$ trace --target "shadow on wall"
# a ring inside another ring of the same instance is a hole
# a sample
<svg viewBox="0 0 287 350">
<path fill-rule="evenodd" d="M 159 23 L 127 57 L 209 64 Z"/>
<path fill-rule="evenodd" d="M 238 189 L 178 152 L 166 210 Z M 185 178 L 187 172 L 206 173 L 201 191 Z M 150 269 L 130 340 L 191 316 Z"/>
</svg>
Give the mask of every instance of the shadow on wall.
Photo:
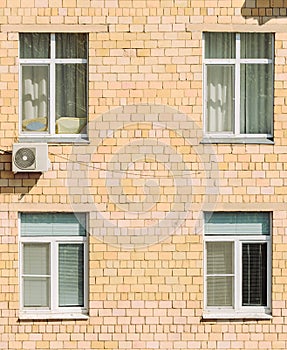
<svg viewBox="0 0 287 350">
<path fill-rule="evenodd" d="M 33 173 L 16 173 L 16 174 L 12 172 L 12 156 L 11 152 L 0 153 L 0 194 L 19 194 L 19 200 L 23 198 L 25 195 L 30 193 L 30 192 L 37 183 L 39 179 L 42 174 L 37 172 Z"/>
<path fill-rule="evenodd" d="M 287 0 L 246 0 L 243 5 L 241 9 L 241 13 L 243 17 L 247 19 L 252 18 L 256 19 L 261 26 L 271 19 L 276 18 L 282 18 L 287 17 Z"/>
</svg>

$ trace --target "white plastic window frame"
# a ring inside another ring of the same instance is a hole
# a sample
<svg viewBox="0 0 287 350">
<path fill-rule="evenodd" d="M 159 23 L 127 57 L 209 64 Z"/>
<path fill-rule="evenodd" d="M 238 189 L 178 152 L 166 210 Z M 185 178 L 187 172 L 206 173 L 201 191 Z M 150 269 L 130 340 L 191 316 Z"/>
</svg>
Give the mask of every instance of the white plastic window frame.
<svg viewBox="0 0 287 350">
<path fill-rule="evenodd" d="M 271 260 L 272 254 L 271 235 L 232 235 L 214 235 L 210 234 L 205 236 L 204 243 L 204 309 L 203 318 L 210 319 L 231 319 L 235 318 L 240 319 L 268 319 L 272 318 L 271 313 L 271 277 L 272 265 Z M 209 242 L 233 242 L 234 260 L 234 284 L 233 307 L 213 307 L 207 306 L 207 252 L 206 243 Z M 245 243 L 264 243 L 267 242 L 267 306 L 242 306 L 242 245 Z"/>
<path fill-rule="evenodd" d="M 205 59 L 205 37 L 206 33 L 203 33 L 203 102 L 203 116 L 204 114 L 203 122 L 204 136 L 207 138 L 213 138 L 230 140 L 231 138 L 236 139 L 236 138 L 245 139 L 273 139 L 273 125 L 274 121 L 272 119 L 272 129 L 270 134 L 256 134 L 240 133 L 240 66 L 243 64 L 272 64 L 272 76 L 274 76 L 274 57 L 271 59 L 261 58 L 263 59 L 254 58 L 256 59 L 248 59 L 240 57 L 240 33 L 235 33 L 236 38 L 235 51 L 235 59 L 225 59 L 221 58 L 217 59 Z M 235 98 L 234 103 L 234 132 L 207 132 L 207 121 L 208 117 L 207 108 L 207 65 L 230 65 L 234 67 L 234 94 Z M 274 39 L 272 42 L 272 52 L 274 52 Z M 274 84 L 273 86 L 273 102 L 274 100 Z"/>
<path fill-rule="evenodd" d="M 56 58 L 56 33 L 50 33 L 50 58 L 46 59 L 30 58 L 27 59 L 19 58 L 19 127 L 19 135 L 23 138 L 31 139 L 35 139 L 39 138 L 41 140 L 42 138 L 49 139 L 49 138 L 53 139 L 68 140 L 73 139 L 77 140 L 82 139 L 87 139 L 87 134 L 56 134 L 56 107 L 55 103 L 56 99 L 56 64 L 86 64 L 87 68 L 86 86 L 88 87 L 88 59 L 78 59 Z M 36 132 L 26 133 L 22 131 L 22 67 L 25 66 L 30 66 L 28 65 L 35 66 L 33 65 L 42 66 L 48 66 L 48 70 L 49 80 L 48 84 L 49 88 L 49 94 L 48 98 L 49 102 L 48 114 L 49 122 L 49 128 L 48 132 Z M 88 123 L 88 102 L 87 104 L 87 125 Z M 20 44 L 19 46 L 19 56 L 20 58 Z"/>
<path fill-rule="evenodd" d="M 88 319 L 88 241 L 87 236 L 57 236 L 53 237 L 51 236 L 21 237 L 21 233 L 20 231 L 19 248 L 19 263 L 20 279 L 19 283 L 20 291 L 20 307 L 19 318 L 22 319 Z M 50 258 L 50 308 L 38 308 L 24 307 L 23 300 L 24 296 L 23 275 L 23 245 L 26 243 L 35 244 L 39 243 L 44 244 L 49 244 Z M 58 250 L 60 244 L 83 244 L 84 250 L 84 303 L 83 307 L 60 307 L 59 305 L 58 285 L 59 281 L 58 270 Z"/>
</svg>

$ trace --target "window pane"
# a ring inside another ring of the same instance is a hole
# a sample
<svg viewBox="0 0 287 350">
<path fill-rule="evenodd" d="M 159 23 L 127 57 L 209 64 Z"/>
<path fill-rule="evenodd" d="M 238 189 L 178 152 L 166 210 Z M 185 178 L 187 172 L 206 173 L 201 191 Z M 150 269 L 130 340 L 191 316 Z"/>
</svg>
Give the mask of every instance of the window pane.
<svg viewBox="0 0 287 350">
<path fill-rule="evenodd" d="M 207 132 L 233 132 L 234 108 L 234 66 L 211 65 L 207 67 Z"/>
<path fill-rule="evenodd" d="M 242 300 L 243 306 L 267 306 L 267 243 L 244 243 L 242 246 Z"/>
<path fill-rule="evenodd" d="M 233 306 L 233 276 L 223 276 L 225 275 L 234 273 L 233 262 L 233 242 L 206 242 L 207 260 L 207 306 Z"/>
<path fill-rule="evenodd" d="M 206 242 L 207 252 L 207 274 L 233 274 L 233 242 Z"/>
<path fill-rule="evenodd" d="M 48 77 L 49 73 L 49 69 L 48 66 L 22 66 L 22 130 L 29 132 L 36 132 L 43 131 L 47 130 L 47 126 L 48 122 L 47 120 L 49 107 L 49 81 Z"/>
<path fill-rule="evenodd" d="M 25 237 L 40 236 L 86 236 L 86 217 L 84 213 L 47 213 L 21 213 L 21 236 Z"/>
<path fill-rule="evenodd" d="M 24 291 L 23 295 L 24 299 L 24 307 L 48 307 L 50 300 L 50 276 L 46 276 L 50 274 L 50 261 L 49 244 L 33 243 L 25 243 L 23 246 L 23 285 Z"/>
<path fill-rule="evenodd" d="M 205 233 L 208 235 L 220 235 L 224 234 L 235 235 L 246 235 L 250 234 L 263 235 L 270 235 L 270 212 L 213 212 L 211 213 L 205 213 Z"/>
<path fill-rule="evenodd" d="M 241 66 L 241 133 L 270 134 L 272 133 L 273 105 L 273 87 L 272 64 L 247 64 Z"/>
<path fill-rule="evenodd" d="M 273 34 L 269 33 L 241 33 L 240 35 L 241 45 L 240 43 L 241 51 L 241 58 L 262 58 L 273 59 L 273 44 L 272 46 L 273 38 Z"/>
<path fill-rule="evenodd" d="M 87 57 L 87 36 L 85 33 L 73 34 L 65 33 L 63 34 L 56 34 L 56 58 L 81 58 L 86 59 Z"/>
<path fill-rule="evenodd" d="M 20 58 L 50 58 L 50 35 L 45 33 L 24 33 L 20 34 Z"/>
<path fill-rule="evenodd" d="M 49 244 L 25 243 L 23 246 L 23 273 L 26 275 L 49 275 Z"/>
<path fill-rule="evenodd" d="M 61 65 L 56 65 L 56 119 L 57 117 L 56 126 L 56 133 L 61 134 L 75 134 L 83 132 L 87 119 L 87 95 L 86 64 L 63 64 Z"/>
<path fill-rule="evenodd" d="M 235 33 L 205 33 L 205 58 L 209 59 L 210 58 L 235 58 Z"/>
<path fill-rule="evenodd" d="M 233 277 L 231 276 L 218 276 L 214 277 L 211 276 L 207 277 L 207 306 L 233 306 Z"/>
<path fill-rule="evenodd" d="M 83 244 L 60 244 L 59 247 L 59 306 L 84 306 L 84 248 Z"/>
<path fill-rule="evenodd" d="M 48 277 L 24 277 L 23 281 L 24 287 L 24 307 L 49 307 L 50 305 L 50 293 L 49 295 L 50 287 L 50 278 Z"/>
</svg>

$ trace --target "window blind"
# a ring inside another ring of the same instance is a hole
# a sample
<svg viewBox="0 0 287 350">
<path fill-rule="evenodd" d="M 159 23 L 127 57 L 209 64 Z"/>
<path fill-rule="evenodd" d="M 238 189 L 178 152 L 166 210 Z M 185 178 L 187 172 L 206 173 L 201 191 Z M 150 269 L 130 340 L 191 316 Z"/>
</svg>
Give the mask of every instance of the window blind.
<svg viewBox="0 0 287 350">
<path fill-rule="evenodd" d="M 42 236 L 86 236 L 86 231 L 85 229 L 86 225 L 85 214 L 83 213 L 73 214 L 75 213 L 21 213 L 21 236 L 25 237 Z"/>
<path fill-rule="evenodd" d="M 84 302 L 84 248 L 83 244 L 60 244 L 59 247 L 59 306 L 63 307 L 72 306 L 83 306 Z"/>
<path fill-rule="evenodd" d="M 23 273 L 24 295 L 24 307 L 49 307 L 49 303 L 50 297 L 49 298 L 50 284 L 50 255 L 49 244 L 25 243 L 23 246 Z"/>
<path fill-rule="evenodd" d="M 205 213 L 205 235 L 223 235 L 225 234 L 230 235 L 270 235 L 270 213 L 268 212 L 215 212 L 211 213 Z"/>
<path fill-rule="evenodd" d="M 233 244 L 232 242 L 206 242 L 207 262 L 207 306 L 233 306 L 233 285 L 234 281 Z"/>
<path fill-rule="evenodd" d="M 243 243 L 242 248 L 242 302 L 244 306 L 267 306 L 267 243 Z"/>
</svg>

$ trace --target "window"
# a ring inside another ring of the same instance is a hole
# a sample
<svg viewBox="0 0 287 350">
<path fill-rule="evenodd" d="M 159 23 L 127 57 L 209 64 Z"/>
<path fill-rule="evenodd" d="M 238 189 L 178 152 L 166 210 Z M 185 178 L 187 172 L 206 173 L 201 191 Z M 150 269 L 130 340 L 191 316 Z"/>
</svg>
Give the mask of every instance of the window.
<svg viewBox="0 0 287 350">
<path fill-rule="evenodd" d="M 82 33 L 81 34 L 59 33 L 55 34 L 39 33 L 22 33 L 20 36 L 20 73 L 21 77 L 20 90 L 20 133 L 24 136 L 36 137 L 45 135 L 49 137 L 61 135 L 62 138 L 70 136 L 75 137 L 75 134 L 79 134 L 86 135 L 87 113 L 87 35 Z"/>
<path fill-rule="evenodd" d="M 20 247 L 20 268 L 21 274 L 20 278 L 21 300 L 21 317 L 43 318 L 56 317 L 80 317 L 87 314 L 87 252 L 86 221 L 85 214 L 55 213 L 46 214 L 40 213 L 22 213 L 21 218 Z"/>
<path fill-rule="evenodd" d="M 271 245 L 270 222 L 270 213 L 242 212 L 225 213 L 221 212 L 205 213 L 205 262 L 204 266 L 205 274 L 205 308 L 204 317 L 209 318 L 266 318 L 270 317 L 271 309 Z"/>
<path fill-rule="evenodd" d="M 269 33 L 215 33 L 204 33 L 204 46 L 205 106 L 205 134 L 210 137 L 229 138 L 233 136 L 232 140 L 242 137 L 246 140 L 251 138 L 272 139 L 273 125 L 273 35 Z"/>
</svg>

